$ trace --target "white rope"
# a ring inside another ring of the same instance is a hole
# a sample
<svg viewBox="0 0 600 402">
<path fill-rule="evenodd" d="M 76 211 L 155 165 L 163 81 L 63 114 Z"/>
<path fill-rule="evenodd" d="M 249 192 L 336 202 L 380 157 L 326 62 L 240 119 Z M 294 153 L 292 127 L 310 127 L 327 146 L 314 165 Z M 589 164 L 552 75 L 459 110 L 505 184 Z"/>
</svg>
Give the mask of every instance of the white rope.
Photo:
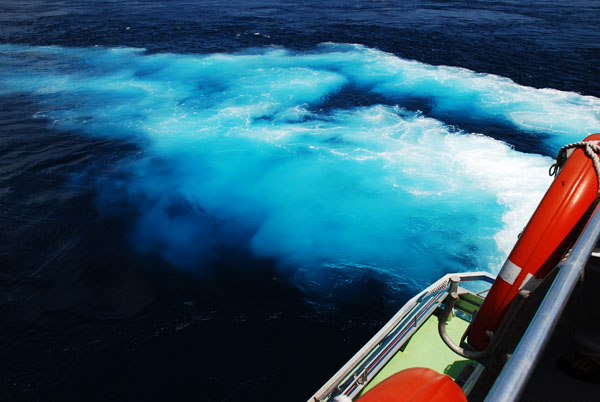
<svg viewBox="0 0 600 402">
<path fill-rule="evenodd" d="M 568 144 L 562 147 L 558 152 L 556 159 L 556 163 L 551 166 L 549 174 L 553 176 L 557 174 L 567 160 L 567 152 L 571 149 L 583 148 L 585 153 L 592 161 L 594 169 L 595 170 L 598 184 L 598 195 L 600 195 L 600 159 L 597 154 L 600 153 L 600 141 L 580 141 L 574 143 Z"/>
</svg>

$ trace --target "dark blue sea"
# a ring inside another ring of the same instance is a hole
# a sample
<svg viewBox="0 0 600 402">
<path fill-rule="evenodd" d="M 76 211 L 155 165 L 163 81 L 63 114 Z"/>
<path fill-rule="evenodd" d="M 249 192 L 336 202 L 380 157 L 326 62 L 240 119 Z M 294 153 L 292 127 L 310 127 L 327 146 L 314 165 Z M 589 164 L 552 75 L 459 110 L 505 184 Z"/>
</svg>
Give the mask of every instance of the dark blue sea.
<svg viewBox="0 0 600 402">
<path fill-rule="evenodd" d="M 306 401 L 409 297 L 444 273 L 471 270 L 496 272 L 549 184 L 547 170 L 559 146 L 600 130 L 600 1 L 416 0 L 324 1 L 139 1 L 1 0 L 0 5 L 0 401 Z"/>
</svg>

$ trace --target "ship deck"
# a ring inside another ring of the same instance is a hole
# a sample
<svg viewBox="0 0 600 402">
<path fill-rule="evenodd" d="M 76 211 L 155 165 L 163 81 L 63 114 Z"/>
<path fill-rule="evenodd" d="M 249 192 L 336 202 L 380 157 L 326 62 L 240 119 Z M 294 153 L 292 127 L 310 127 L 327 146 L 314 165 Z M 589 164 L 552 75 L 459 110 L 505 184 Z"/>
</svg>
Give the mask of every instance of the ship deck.
<svg viewBox="0 0 600 402">
<path fill-rule="evenodd" d="M 522 402 L 534 402 L 541 401 L 548 402 L 561 401 L 594 402 L 600 400 L 600 384 L 592 384 L 569 377 L 558 368 L 556 361 L 560 356 L 574 352 L 574 347 L 571 340 L 570 332 L 572 311 L 576 308 L 574 300 L 577 292 L 574 293 L 552 336 L 550 341 L 532 375 L 520 400 Z"/>
<path fill-rule="evenodd" d="M 591 384 L 569 377 L 558 368 L 556 361 L 560 356 L 571 353 L 575 350 L 570 337 L 571 318 L 575 308 L 581 307 L 575 303 L 578 291 L 575 291 L 553 334 L 519 401 L 524 402 L 545 402 L 564 401 L 591 402 L 600 400 L 600 384 Z M 362 391 L 361 395 L 393 374 L 412 367 L 427 367 L 450 376 L 456 380 L 458 375 L 467 364 L 474 362 L 458 355 L 447 348 L 439 336 L 437 326 L 438 320 L 435 314 L 431 314 L 419 329 Z M 461 337 L 468 325 L 467 321 L 455 316 L 447 323 L 447 331 L 456 342 Z M 600 258 L 592 258 L 589 263 L 600 265 Z"/>
<path fill-rule="evenodd" d="M 385 366 L 369 383 L 362 391 L 361 395 L 390 376 L 405 369 L 415 367 L 427 367 L 456 379 L 464 367 L 472 361 L 457 354 L 445 346 L 438 332 L 438 319 L 433 313 L 404 346 L 394 356 Z M 447 331 L 453 339 L 458 341 L 468 326 L 468 322 L 458 317 L 453 317 L 447 324 Z"/>
</svg>

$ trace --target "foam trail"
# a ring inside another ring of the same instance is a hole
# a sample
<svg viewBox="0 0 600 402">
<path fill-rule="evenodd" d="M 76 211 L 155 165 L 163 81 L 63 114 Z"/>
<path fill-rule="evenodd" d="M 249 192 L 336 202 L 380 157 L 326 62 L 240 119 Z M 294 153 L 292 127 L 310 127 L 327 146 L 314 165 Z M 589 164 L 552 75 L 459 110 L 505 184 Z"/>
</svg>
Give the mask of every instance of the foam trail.
<svg viewBox="0 0 600 402">
<path fill-rule="evenodd" d="M 504 143 L 482 135 L 452 130 L 441 121 L 396 106 L 378 105 L 319 111 L 321 102 L 349 86 L 378 93 L 392 100 L 406 95 L 433 99 L 436 108 L 448 114 L 470 114 L 477 118 L 508 122 L 521 131 L 543 136 L 552 145 L 579 138 L 599 126 L 598 99 L 570 93 L 522 87 L 507 79 L 457 68 L 429 66 L 360 46 L 328 44 L 313 52 L 295 53 L 277 48 L 237 54 L 191 55 L 159 54 L 146 56 L 141 49 L 68 49 L 56 47 L 0 46 L 0 61 L 8 67 L 0 72 L 0 94 L 24 92 L 36 97 L 42 108 L 37 115 L 48 118 L 54 128 L 137 141 L 144 155 L 129 167 L 131 174 L 126 184 L 106 179 L 99 182 L 100 194 L 121 194 L 138 207 L 141 216 L 132 229 L 131 240 L 142 252 L 158 252 L 172 264 L 198 270 L 223 244 L 250 248 L 256 255 L 276 258 L 283 266 L 299 268 L 318 278 L 320 267 L 366 267 L 402 282 L 411 278 L 422 284 L 446 272 L 470 269 L 497 269 L 549 183 L 548 158 L 517 152 Z"/>
</svg>

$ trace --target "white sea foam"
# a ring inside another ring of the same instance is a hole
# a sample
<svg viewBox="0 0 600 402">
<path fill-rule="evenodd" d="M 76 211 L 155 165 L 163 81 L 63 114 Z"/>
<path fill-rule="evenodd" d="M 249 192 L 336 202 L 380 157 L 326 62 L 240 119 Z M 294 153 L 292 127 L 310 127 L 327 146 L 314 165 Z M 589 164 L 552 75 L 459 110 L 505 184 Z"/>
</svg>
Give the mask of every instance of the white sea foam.
<svg viewBox="0 0 600 402">
<path fill-rule="evenodd" d="M 509 145 L 481 134 L 466 133 L 449 128 L 444 122 L 387 104 L 317 112 L 319 103 L 348 85 L 393 99 L 414 96 L 433 100 L 434 110 L 447 115 L 459 114 L 514 125 L 516 135 L 539 135 L 553 146 L 576 139 L 599 128 L 599 99 L 561 91 L 523 87 L 508 79 L 445 66 L 430 66 L 357 45 L 325 44 L 314 52 L 294 53 L 278 48 L 235 54 L 193 55 L 158 54 L 145 56 L 141 49 L 68 49 L 57 47 L 0 46 L 0 60 L 10 67 L 0 72 L 0 93 L 26 92 L 36 96 L 43 110 L 39 113 L 56 122 L 53 127 L 94 135 L 127 138 L 138 142 L 145 156 L 130 167 L 132 175 L 121 193 L 140 209 L 140 217 L 132 231 L 132 240 L 140 251 L 157 252 L 176 265 L 198 269 L 220 244 L 248 247 L 257 255 L 275 258 L 283 264 L 317 272 L 320 266 L 353 265 L 399 277 L 427 281 L 445 272 L 468 269 L 497 270 L 550 181 L 547 172 L 549 158 L 515 151 Z M 99 192 L 114 195 L 119 183 L 102 181 Z"/>
</svg>

